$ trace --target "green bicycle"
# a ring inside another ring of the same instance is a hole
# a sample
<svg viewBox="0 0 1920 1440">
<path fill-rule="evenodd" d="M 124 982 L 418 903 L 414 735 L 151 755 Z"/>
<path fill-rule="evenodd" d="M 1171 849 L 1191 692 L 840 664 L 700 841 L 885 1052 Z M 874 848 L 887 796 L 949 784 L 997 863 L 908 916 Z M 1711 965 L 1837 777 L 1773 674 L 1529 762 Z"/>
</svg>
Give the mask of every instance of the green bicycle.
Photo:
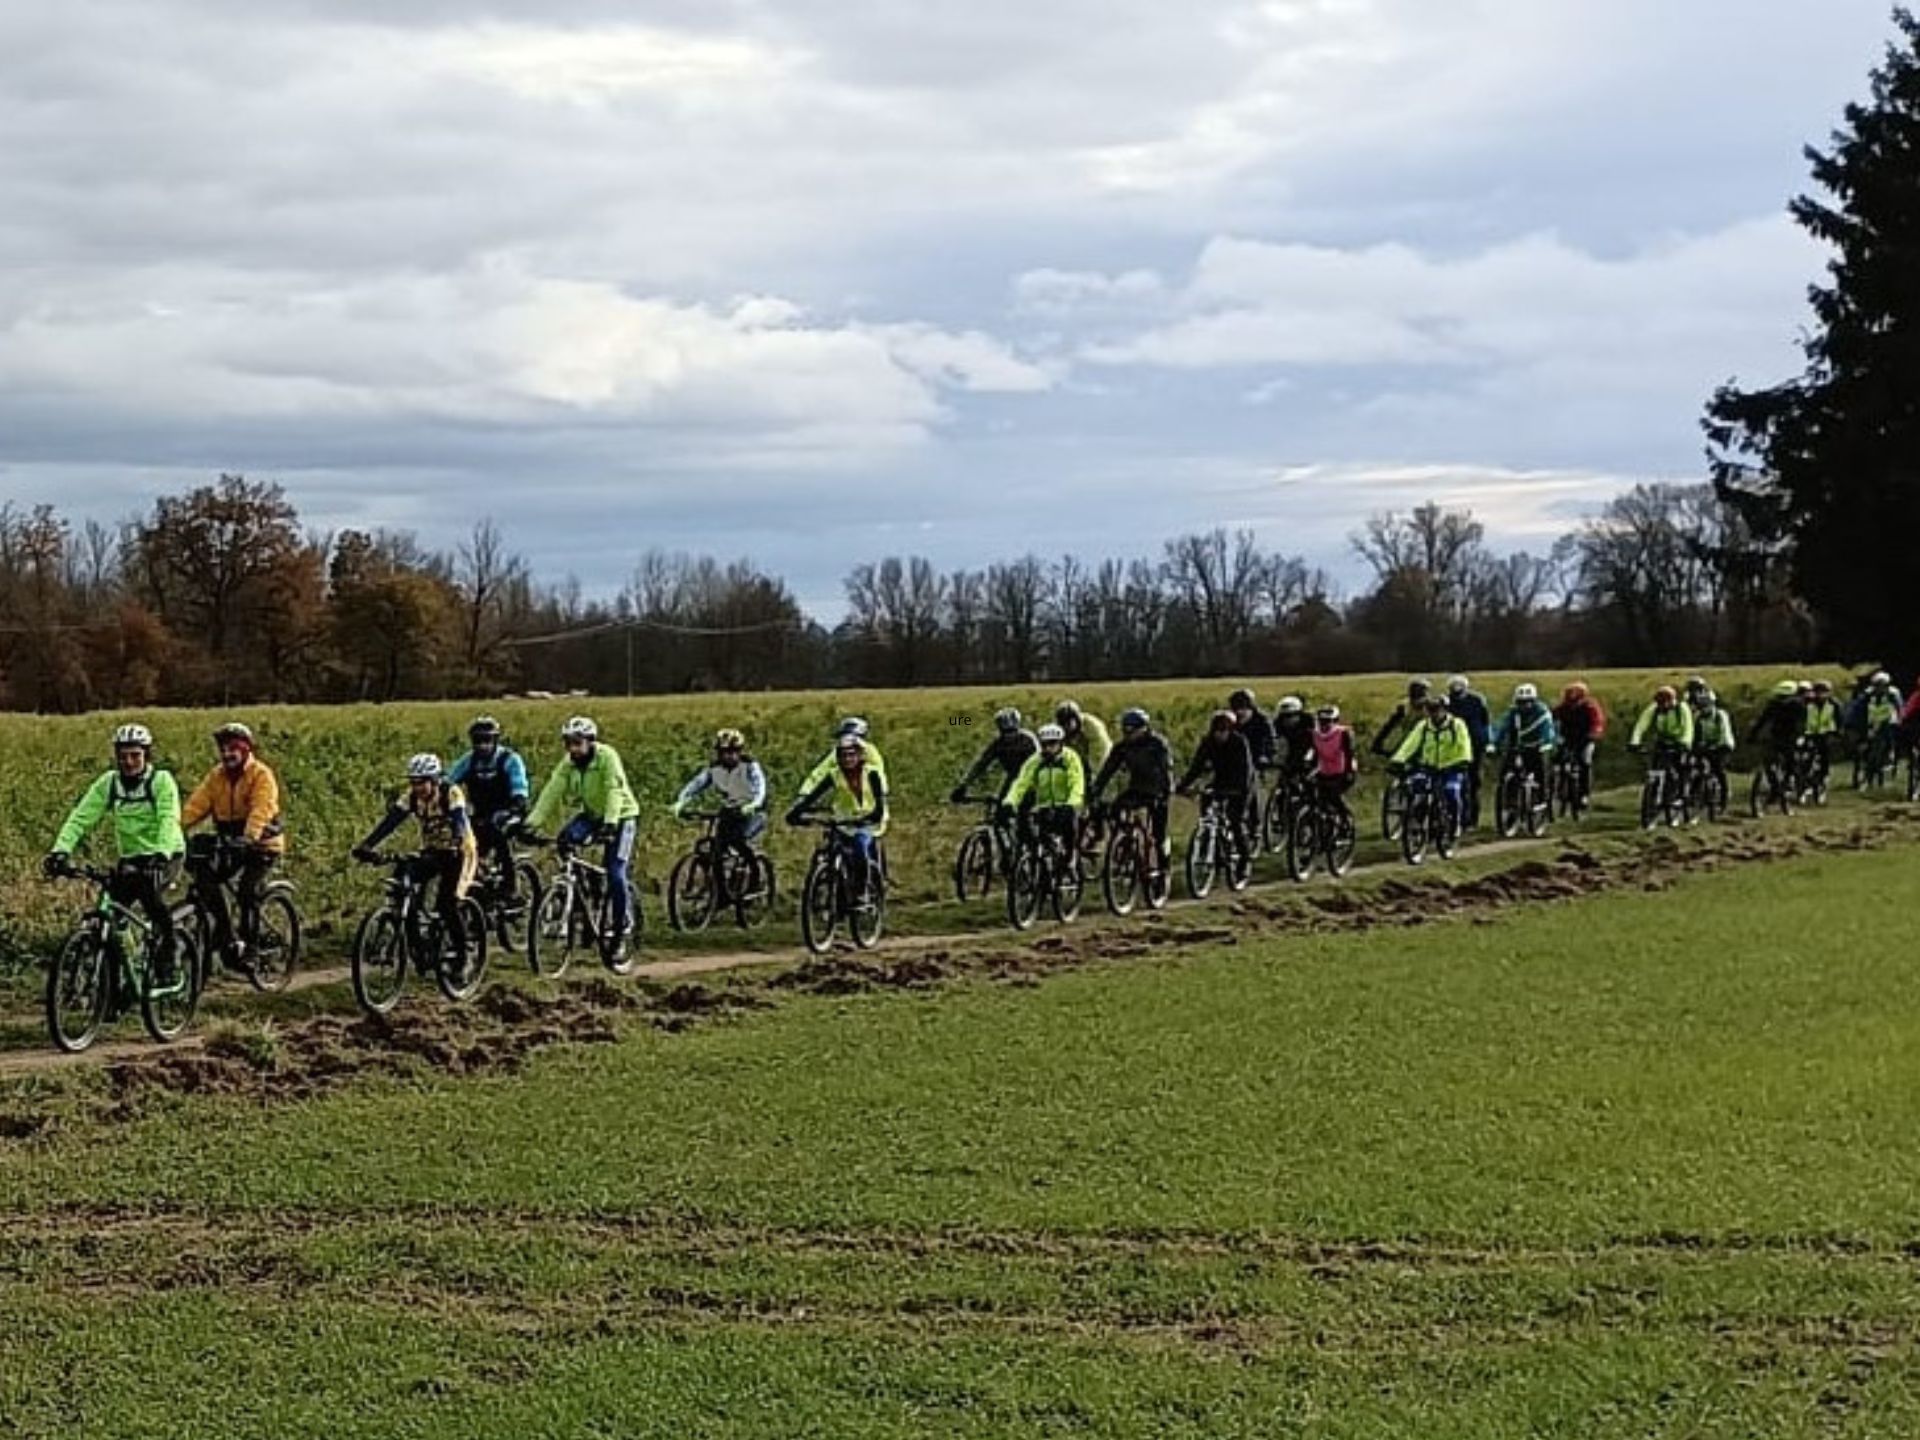
<svg viewBox="0 0 1920 1440">
<path fill-rule="evenodd" d="M 205 975 L 190 902 L 174 906 L 175 960 L 171 979 L 161 980 L 150 960 L 153 927 L 143 915 L 111 898 L 108 888 L 113 872 L 85 866 L 69 866 L 54 877 L 91 883 L 98 891 L 96 903 L 67 936 L 49 968 L 45 997 L 46 1018 L 51 1041 L 65 1053 L 79 1053 L 92 1044 L 103 1024 L 118 1018 L 137 1001 L 145 1028 L 156 1042 L 167 1043 L 181 1035 L 196 1013 Z"/>
</svg>

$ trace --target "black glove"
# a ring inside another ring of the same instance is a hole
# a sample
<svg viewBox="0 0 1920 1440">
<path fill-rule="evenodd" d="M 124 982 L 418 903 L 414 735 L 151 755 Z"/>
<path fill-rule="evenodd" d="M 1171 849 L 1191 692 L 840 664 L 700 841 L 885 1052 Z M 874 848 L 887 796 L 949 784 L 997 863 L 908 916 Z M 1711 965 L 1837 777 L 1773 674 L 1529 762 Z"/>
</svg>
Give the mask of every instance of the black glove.
<svg viewBox="0 0 1920 1440">
<path fill-rule="evenodd" d="M 69 871 L 71 863 L 70 856 L 64 852 L 55 851 L 48 854 L 43 861 L 42 870 L 45 877 L 51 879 L 66 875 Z"/>
<path fill-rule="evenodd" d="M 959 804 L 964 802 L 967 797 L 966 785 L 955 786 L 950 795 L 950 803 Z"/>
<path fill-rule="evenodd" d="M 378 859 L 377 852 L 371 847 L 363 844 L 354 846 L 351 852 L 351 857 L 355 860 L 362 863 L 371 863 Z"/>
<path fill-rule="evenodd" d="M 489 825 L 500 837 L 511 838 L 519 829 L 522 822 L 522 812 L 510 808 L 496 812 L 490 817 Z"/>
<path fill-rule="evenodd" d="M 796 805 L 785 811 L 784 822 L 791 827 L 797 827 L 802 824 L 806 813 L 802 806 Z"/>
<path fill-rule="evenodd" d="M 1387 773 L 1392 776 L 1397 777 L 1403 776 L 1406 772 L 1407 768 L 1405 764 L 1396 761 L 1394 762 L 1389 762 L 1386 768 Z"/>
<path fill-rule="evenodd" d="M 1012 805 L 1002 804 L 997 807 L 997 815 L 999 823 L 1004 826 L 1012 824 L 1015 818 L 1015 809 Z"/>
</svg>

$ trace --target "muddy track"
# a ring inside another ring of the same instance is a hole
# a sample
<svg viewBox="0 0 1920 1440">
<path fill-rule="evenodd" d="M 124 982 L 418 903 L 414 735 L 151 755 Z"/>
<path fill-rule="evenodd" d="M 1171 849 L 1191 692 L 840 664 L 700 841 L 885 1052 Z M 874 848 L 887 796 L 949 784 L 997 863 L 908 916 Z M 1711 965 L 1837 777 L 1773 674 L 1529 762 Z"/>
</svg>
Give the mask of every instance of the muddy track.
<svg viewBox="0 0 1920 1440">
<path fill-rule="evenodd" d="M 1511 867 L 1465 879 L 1393 866 L 1376 868 L 1366 886 L 1275 887 L 1170 907 L 1165 913 L 1035 932 L 903 938 L 873 951 L 805 959 L 757 951 L 657 962 L 634 984 L 595 975 L 550 994 L 497 984 L 468 1007 L 428 1001 L 385 1018 L 330 1014 L 281 1024 L 236 1025 L 161 1049 L 142 1042 L 106 1044 L 75 1058 L 31 1051 L 0 1058 L 0 1078 L 82 1068 L 96 1073 L 80 1113 L 40 1104 L 0 1108 L 0 1142 L 46 1140 L 77 1120 L 126 1121 L 179 1094 L 222 1094 L 268 1102 L 312 1097 L 358 1079 L 513 1071 L 543 1048 L 613 1042 L 637 1024 L 675 1033 L 717 1016 L 763 1008 L 795 995 L 850 995 L 879 990 L 928 989 L 969 977 L 1032 985 L 1052 971 L 1270 936 L 1418 926 L 1454 919 L 1490 924 L 1501 910 L 1623 889 L 1662 890 L 1693 874 L 1824 851 L 1874 848 L 1917 833 L 1916 816 L 1892 807 L 1829 830 L 1729 830 L 1705 837 L 1657 834 L 1607 859 L 1568 841 L 1510 842 L 1513 848 L 1542 852 Z M 716 987 L 690 977 L 704 973 L 725 977 Z M 748 967 L 781 967 L 757 976 Z"/>
</svg>

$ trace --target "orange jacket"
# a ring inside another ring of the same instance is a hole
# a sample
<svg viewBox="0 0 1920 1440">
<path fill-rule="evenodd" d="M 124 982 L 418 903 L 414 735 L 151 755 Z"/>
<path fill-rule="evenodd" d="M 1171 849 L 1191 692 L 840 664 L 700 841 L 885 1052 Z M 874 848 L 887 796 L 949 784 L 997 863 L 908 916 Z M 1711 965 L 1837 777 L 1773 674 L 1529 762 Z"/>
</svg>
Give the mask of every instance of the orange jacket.
<svg viewBox="0 0 1920 1440">
<path fill-rule="evenodd" d="M 252 757 L 237 776 L 230 777 L 224 767 L 215 766 L 183 803 L 181 817 L 183 828 L 191 828 L 210 817 L 222 834 L 240 835 L 269 852 L 282 853 L 285 847 L 277 779 L 270 768 Z"/>
</svg>

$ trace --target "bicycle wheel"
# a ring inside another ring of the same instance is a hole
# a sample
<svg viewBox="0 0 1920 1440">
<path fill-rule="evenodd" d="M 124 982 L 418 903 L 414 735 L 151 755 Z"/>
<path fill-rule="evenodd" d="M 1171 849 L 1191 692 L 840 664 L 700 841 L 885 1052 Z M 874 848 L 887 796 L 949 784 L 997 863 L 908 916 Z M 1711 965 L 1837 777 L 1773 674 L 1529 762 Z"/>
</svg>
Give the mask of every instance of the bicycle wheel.
<svg viewBox="0 0 1920 1440">
<path fill-rule="evenodd" d="M 1231 823 L 1221 826 L 1221 842 L 1224 848 L 1224 867 L 1229 890 L 1234 893 L 1244 892 L 1251 883 L 1255 856 L 1251 847 L 1254 842 L 1251 836 L 1245 843 L 1237 838 Z"/>
<path fill-rule="evenodd" d="M 87 1048 L 94 1040 L 104 1019 L 113 985 L 112 959 L 104 936 L 93 925 L 85 925 L 70 934 L 49 967 L 45 995 L 45 1015 L 52 1044 L 65 1053 L 77 1053 Z"/>
<path fill-rule="evenodd" d="M 1063 924 L 1072 922 L 1079 914 L 1084 896 L 1085 880 L 1076 855 L 1069 853 L 1056 858 L 1051 889 L 1051 906 L 1055 920 Z"/>
<path fill-rule="evenodd" d="M 383 907 L 365 916 L 356 934 L 350 968 L 352 986 L 357 1003 L 368 1013 L 383 1015 L 391 1011 L 403 993 L 408 962 L 406 939 L 394 913 Z"/>
<path fill-rule="evenodd" d="M 1191 836 L 1186 850 L 1185 865 L 1186 882 L 1190 895 L 1197 900 L 1204 899 L 1210 894 L 1219 866 L 1219 826 L 1212 816 L 1202 818 Z"/>
<path fill-rule="evenodd" d="M 515 893 L 511 902 L 496 899 L 493 933 L 505 953 L 526 955 L 531 973 L 540 974 L 539 956 L 540 940 L 539 913 L 545 888 L 534 866 L 523 861 L 515 866 Z"/>
<path fill-rule="evenodd" d="M 1352 866 L 1357 846 L 1357 826 L 1351 813 L 1342 807 L 1334 810 L 1327 820 L 1328 845 L 1327 852 L 1329 871 L 1335 877 L 1344 876 Z"/>
<path fill-rule="evenodd" d="M 877 945 L 884 931 L 886 892 L 884 876 L 876 866 L 870 877 L 865 895 L 852 895 L 847 910 L 848 932 L 856 947 L 863 950 L 870 950 Z"/>
<path fill-rule="evenodd" d="M 262 897 L 248 953 L 248 979 L 256 990 L 265 993 L 279 992 L 287 988 L 297 967 L 303 941 L 302 922 L 290 887 L 270 886 Z"/>
<path fill-rule="evenodd" d="M 1007 886 L 1006 908 L 1009 922 L 1016 931 L 1024 931 L 1031 928 L 1037 917 L 1041 899 L 1042 865 L 1038 855 L 1032 848 L 1023 848 L 1016 857 Z"/>
<path fill-rule="evenodd" d="M 1551 821 L 1551 803 L 1539 780 L 1530 775 L 1524 778 L 1521 788 L 1521 797 L 1524 813 L 1524 829 L 1531 838 L 1541 838 L 1547 831 Z"/>
<path fill-rule="evenodd" d="M 1702 785 L 1703 805 L 1704 812 L 1709 819 L 1717 820 L 1724 816 L 1729 806 L 1728 781 L 1724 774 L 1713 772 L 1708 774 Z"/>
<path fill-rule="evenodd" d="M 1108 910 L 1114 915 L 1123 917 L 1132 913 L 1140 896 L 1141 884 L 1141 866 L 1134 835 L 1130 829 L 1116 831 L 1108 842 L 1101 880 L 1103 895 Z"/>
<path fill-rule="evenodd" d="M 709 853 L 697 849 L 679 858 L 670 872 L 667 897 L 668 918 L 672 929 L 682 933 L 703 931 L 710 922 L 716 907 L 716 872 Z"/>
<path fill-rule="evenodd" d="M 1520 833 L 1525 816 L 1522 776 L 1509 772 L 1501 777 L 1496 794 L 1496 830 L 1502 838 L 1512 839 Z"/>
<path fill-rule="evenodd" d="M 1311 878 L 1315 865 L 1319 837 L 1316 812 L 1311 807 L 1302 809 L 1294 818 L 1286 845 L 1286 861 L 1289 877 L 1298 882 L 1304 882 Z"/>
<path fill-rule="evenodd" d="M 163 983 L 156 974 L 150 957 L 139 964 L 140 1004 L 143 1025 L 155 1041 L 166 1044 L 177 1038 L 192 1020 L 200 998 L 203 977 L 199 946 L 190 925 L 176 926 L 174 963 L 171 979 Z"/>
<path fill-rule="evenodd" d="M 825 954 L 832 944 L 839 914 L 837 878 L 833 866 L 817 861 L 810 866 L 803 888 L 800 920 L 803 942 L 808 950 L 815 954 Z"/>
<path fill-rule="evenodd" d="M 1663 797 L 1664 783 L 1657 773 L 1650 773 L 1643 783 L 1640 800 L 1640 829 L 1652 830 L 1660 818 L 1664 803 Z"/>
<path fill-rule="evenodd" d="M 620 935 L 613 917 L 612 895 L 603 889 L 596 897 L 594 912 L 599 954 L 604 968 L 613 975 L 623 977 L 631 975 L 638 964 L 639 938 L 641 934 L 640 896 L 638 888 L 630 882 L 629 893 L 631 932 L 626 936 Z"/>
<path fill-rule="evenodd" d="M 436 939 L 441 946 L 440 962 L 436 968 L 436 981 L 443 994 L 451 1001 L 465 1002 L 478 993 L 484 982 L 488 958 L 488 930 L 485 916 L 472 896 L 458 901 L 467 934 L 465 954 L 455 954 L 450 942 L 441 931 L 435 931 Z"/>
<path fill-rule="evenodd" d="M 1399 837 L 1404 858 L 1408 864 L 1418 866 L 1424 862 L 1429 842 L 1430 820 L 1432 806 L 1430 800 L 1409 804 L 1403 813 Z"/>
<path fill-rule="evenodd" d="M 990 894 L 995 872 L 996 845 L 992 831 L 983 825 L 969 832 L 962 840 L 953 864 L 953 880 L 956 898 L 961 902 L 984 899 Z"/>
<path fill-rule="evenodd" d="M 1390 781 L 1382 796 L 1381 824 L 1384 839 L 1390 842 L 1400 839 L 1408 809 L 1408 797 L 1404 781 L 1396 777 Z"/>
<path fill-rule="evenodd" d="M 734 907 L 737 924 L 744 929 L 758 928 L 769 918 L 777 896 L 776 874 L 771 858 L 761 852 L 753 852 L 751 873 L 747 874 L 743 866 L 743 888 L 735 891 Z"/>
<path fill-rule="evenodd" d="M 572 882 L 562 879 L 543 892 L 535 903 L 532 926 L 533 938 L 528 949 L 529 964 L 534 973 L 548 979 L 558 979 L 567 971 L 575 951 L 583 945 L 584 918 L 576 915 L 576 893 Z"/>
<path fill-rule="evenodd" d="M 1433 828 L 1434 848 L 1441 858 L 1450 860 L 1456 852 L 1461 835 L 1461 819 L 1458 806 L 1444 792 L 1435 798 L 1437 812 Z"/>
<path fill-rule="evenodd" d="M 1293 826 L 1287 803 L 1284 787 L 1276 787 L 1268 796 L 1262 812 L 1261 840 L 1268 852 L 1280 854 L 1290 843 Z"/>
</svg>

